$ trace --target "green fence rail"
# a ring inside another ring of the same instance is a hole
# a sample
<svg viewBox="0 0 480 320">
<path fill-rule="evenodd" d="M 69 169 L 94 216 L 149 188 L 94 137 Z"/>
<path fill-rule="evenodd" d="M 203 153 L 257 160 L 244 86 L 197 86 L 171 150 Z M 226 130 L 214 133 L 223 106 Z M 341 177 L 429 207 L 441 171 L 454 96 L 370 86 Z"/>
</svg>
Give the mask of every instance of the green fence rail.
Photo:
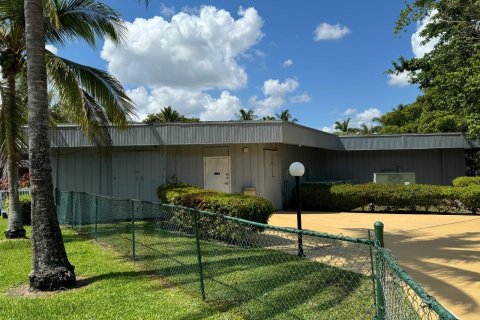
<svg viewBox="0 0 480 320">
<path fill-rule="evenodd" d="M 398 265 L 389 251 L 381 247 L 378 233 L 375 240 L 371 240 L 368 233 L 364 239 L 296 229 L 277 227 L 195 209 L 135 200 L 126 200 L 75 192 L 57 191 L 56 197 L 59 222 L 93 238 L 97 241 L 126 255 L 147 270 L 158 273 L 167 283 L 178 285 L 212 303 L 221 310 L 234 310 L 246 318 L 259 319 L 456 319 L 436 301 Z M 298 256 L 297 240 L 301 233 L 303 241 L 304 256 Z"/>
</svg>

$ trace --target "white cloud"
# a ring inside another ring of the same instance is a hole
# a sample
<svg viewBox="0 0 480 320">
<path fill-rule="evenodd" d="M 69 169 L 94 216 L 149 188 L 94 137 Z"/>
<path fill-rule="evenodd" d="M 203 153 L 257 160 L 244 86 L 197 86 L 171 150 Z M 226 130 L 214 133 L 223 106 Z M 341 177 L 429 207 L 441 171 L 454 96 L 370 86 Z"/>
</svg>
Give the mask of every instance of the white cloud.
<svg viewBox="0 0 480 320">
<path fill-rule="evenodd" d="M 349 116 L 354 114 L 357 113 L 357 109 L 353 108 L 347 108 L 343 113 L 343 115 Z"/>
<path fill-rule="evenodd" d="M 168 18 L 174 15 L 175 13 L 175 8 L 172 6 L 168 6 L 163 3 L 161 3 L 160 8 L 160 12 L 162 16 Z"/>
<path fill-rule="evenodd" d="M 294 104 L 301 103 L 306 103 L 310 101 L 311 101 L 311 97 L 308 95 L 309 94 L 305 92 L 303 93 L 292 97 L 288 100 L 292 103 L 296 103 Z"/>
<path fill-rule="evenodd" d="M 316 28 L 314 32 L 314 41 L 342 39 L 340 38 L 342 38 L 351 32 L 348 27 L 337 24 L 333 25 L 326 23 L 320 23 Z"/>
<path fill-rule="evenodd" d="M 206 94 L 205 94 L 198 90 L 193 90 L 177 88 L 163 87 L 156 88 L 150 91 L 144 87 L 140 87 L 133 90 L 129 90 L 127 93 L 135 103 L 137 107 L 139 120 L 142 120 L 148 113 L 157 113 L 164 107 L 170 106 L 181 113 L 187 116 L 197 116 L 202 111 L 206 101 Z"/>
<path fill-rule="evenodd" d="M 356 126 L 360 126 L 363 122 L 364 123 L 368 125 L 372 125 L 373 123 L 373 119 L 379 117 L 383 114 L 382 113 L 379 109 L 375 108 L 369 108 L 360 113 L 356 114 L 355 118 Z"/>
<path fill-rule="evenodd" d="M 322 131 L 330 133 L 334 133 L 335 131 L 334 125 L 330 125 L 332 126 L 325 126 L 320 129 Z"/>
<path fill-rule="evenodd" d="M 255 96 L 250 99 L 250 103 L 255 107 L 255 113 L 261 117 L 271 115 L 280 107 L 286 103 L 286 96 L 290 93 L 294 92 L 297 88 L 299 84 L 297 80 L 289 78 L 282 82 L 277 79 L 269 79 L 264 82 L 263 86 L 262 91 L 265 97 L 264 99 L 260 100 Z"/>
<path fill-rule="evenodd" d="M 195 89 L 187 89 L 164 87 L 159 88 L 149 91 L 144 87 L 140 87 L 127 92 L 137 106 L 138 112 L 137 120 L 142 120 L 150 113 L 158 113 L 163 108 L 169 106 L 186 116 L 191 117 L 199 117 L 202 121 L 225 120 L 233 120 L 234 116 L 242 106 L 240 99 L 226 90 L 222 91 L 217 99 L 206 93 Z"/>
<path fill-rule="evenodd" d="M 410 81 L 409 83 L 410 77 L 410 73 L 406 71 L 404 71 L 397 74 L 389 74 L 388 77 L 388 84 L 393 86 L 404 87 L 410 85 Z"/>
<path fill-rule="evenodd" d="M 243 66 L 238 63 L 237 58 L 257 43 L 263 35 L 261 31 L 263 21 L 254 8 L 239 9 L 238 18 L 234 19 L 229 12 L 210 6 L 203 6 L 197 14 L 189 14 L 182 12 L 175 14 L 169 22 L 158 16 L 148 19 L 137 18 L 133 23 L 126 22 L 129 37 L 127 42 L 122 46 L 118 46 L 106 39 L 101 55 L 108 63 L 108 70 L 122 82 L 129 85 L 153 88 L 159 87 L 208 89 L 215 88 L 237 89 L 245 86 L 247 81 L 247 74 Z"/>
<path fill-rule="evenodd" d="M 242 104 L 239 98 L 231 95 L 228 91 L 222 91 L 218 99 L 214 99 L 208 96 L 207 98 L 207 102 L 205 106 L 205 111 L 200 114 L 200 120 L 203 121 L 226 120 L 230 120 L 234 118 L 235 114 L 242 108 Z"/>
<path fill-rule="evenodd" d="M 372 126 L 374 123 L 374 119 L 379 117 L 383 114 L 379 109 L 375 108 L 368 108 L 361 112 L 354 108 L 348 108 L 343 112 L 343 116 L 347 116 L 347 117 L 352 119 L 349 124 L 349 126 L 355 128 L 359 128 L 362 124 L 366 124 L 368 126 Z M 325 126 L 320 130 L 331 133 L 335 132 L 335 125 L 333 124 L 330 126 Z M 344 118 L 339 118 L 338 121 L 341 122 L 347 119 Z"/>
<path fill-rule="evenodd" d="M 293 65 L 293 61 L 291 59 L 287 59 L 287 60 L 283 62 L 283 67 L 289 67 Z"/>
<path fill-rule="evenodd" d="M 436 45 L 439 41 L 439 38 L 434 38 L 424 44 L 422 44 L 425 39 L 420 34 L 425 28 L 428 23 L 432 20 L 433 16 L 437 14 L 437 10 L 433 10 L 427 17 L 417 24 L 417 28 L 416 32 L 412 34 L 411 39 L 411 43 L 413 54 L 414 52 L 415 57 L 420 58 L 426 54 L 432 51 Z"/>
<path fill-rule="evenodd" d="M 262 38 L 263 21 L 254 8 L 239 8 L 238 17 L 233 17 L 229 12 L 210 6 L 184 8 L 183 12 L 175 13 L 174 8 L 161 4 L 161 11 L 164 16 L 171 16 L 170 22 L 159 16 L 148 19 L 137 18 L 134 22 L 126 22 L 129 40 L 123 46 L 117 46 L 107 39 L 104 45 L 101 55 L 108 63 L 108 70 L 122 82 L 136 89 L 127 91 L 138 107 L 138 120 L 142 120 L 148 113 L 156 113 L 168 105 L 189 117 L 199 117 L 203 120 L 230 120 L 241 107 L 240 99 L 224 89 L 237 89 L 245 86 L 248 78 L 246 70 L 237 60 L 248 55 L 258 57 L 262 52 L 255 49 L 254 45 Z M 218 90 L 218 96 L 209 92 L 213 89 Z"/>
<path fill-rule="evenodd" d="M 46 49 L 56 55 L 58 51 L 58 50 L 55 46 L 48 44 L 46 44 L 45 47 Z"/>
<path fill-rule="evenodd" d="M 423 43 L 425 38 L 420 35 L 425 28 L 427 24 L 431 21 L 433 17 L 438 11 L 434 10 L 426 17 L 422 21 L 418 23 L 416 31 L 412 34 L 411 39 L 412 52 L 416 58 L 422 58 L 426 54 L 432 51 L 439 41 L 439 38 L 434 38 L 427 42 L 428 43 Z M 409 81 L 411 75 L 406 71 L 396 74 L 389 74 L 387 81 L 389 85 L 400 87 L 403 87 L 411 85 Z"/>
</svg>

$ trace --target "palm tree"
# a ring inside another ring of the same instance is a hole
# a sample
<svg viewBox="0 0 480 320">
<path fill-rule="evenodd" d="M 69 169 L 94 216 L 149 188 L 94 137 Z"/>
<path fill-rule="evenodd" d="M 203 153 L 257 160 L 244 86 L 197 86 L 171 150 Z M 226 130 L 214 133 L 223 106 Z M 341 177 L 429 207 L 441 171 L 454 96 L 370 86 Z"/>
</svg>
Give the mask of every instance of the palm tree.
<svg viewBox="0 0 480 320">
<path fill-rule="evenodd" d="M 264 121 L 267 121 L 276 120 L 276 118 L 272 116 L 265 116 L 261 119 Z"/>
<path fill-rule="evenodd" d="M 162 123 L 167 122 L 182 122 L 187 118 L 182 115 L 177 111 L 175 110 L 170 106 L 164 108 L 162 108 L 160 112 L 155 114 L 150 114 L 143 120 L 145 123 L 149 123 L 149 124 L 158 122 Z"/>
<path fill-rule="evenodd" d="M 0 163 L 4 164 L 4 174 L 7 178 L 8 183 L 9 205 L 9 211 L 7 228 L 4 235 L 8 239 L 13 239 L 24 238 L 26 233 L 23 224 L 23 218 L 20 213 L 19 209 L 20 205 L 18 191 L 18 165 L 22 158 L 22 154 L 21 149 L 26 145 L 24 136 L 19 132 L 23 132 L 22 126 L 26 125 L 26 115 L 25 100 L 19 97 L 21 95 L 16 93 L 17 90 L 15 76 L 12 72 L 13 67 L 8 68 L 6 63 L 1 63 L 3 78 L 8 79 L 1 86 L 1 93 L 2 101 L 0 109 L 0 146 Z"/>
<path fill-rule="evenodd" d="M 249 121 L 254 120 L 258 118 L 255 114 L 253 110 L 245 109 L 240 109 L 238 114 L 236 114 L 237 119 L 240 121 Z"/>
<path fill-rule="evenodd" d="M 282 111 L 281 112 L 276 114 L 277 119 L 280 120 L 288 122 L 294 123 L 298 122 L 298 119 L 293 117 L 288 109 Z"/>
<path fill-rule="evenodd" d="M 362 123 L 359 130 L 358 129 L 358 134 L 366 135 L 370 135 L 378 133 L 380 131 L 380 127 L 378 126 L 373 126 L 372 124 L 369 128 L 365 123 Z"/>
<path fill-rule="evenodd" d="M 104 4 L 93 0 L 17 0 L 0 0 L 0 13 L 5 15 L 9 20 L 25 19 L 25 40 L 27 57 L 28 105 L 28 136 L 32 201 L 32 271 L 30 275 L 30 288 L 37 290 L 55 290 L 74 286 L 76 282 L 74 268 L 68 260 L 55 211 L 50 158 L 50 146 L 48 134 L 49 121 L 47 77 L 58 91 L 60 99 L 67 102 L 70 114 L 93 140 L 99 132 L 102 140 L 109 137 L 105 124 L 110 122 L 126 124 L 129 115 L 133 113 L 133 106 L 118 81 L 104 71 L 87 67 L 59 57 L 45 50 L 45 40 L 58 44 L 63 44 L 69 39 L 80 38 L 93 46 L 96 41 L 96 36 L 106 36 L 116 42 L 120 41 L 122 37 L 121 21 L 117 12 Z"/>
<path fill-rule="evenodd" d="M 351 132 L 351 127 L 350 129 L 349 125 L 351 118 L 349 118 L 346 120 L 341 122 L 337 121 L 336 121 L 334 125 L 334 129 L 340 132 L 341 133 L 347 133 Z"/>
</svg>

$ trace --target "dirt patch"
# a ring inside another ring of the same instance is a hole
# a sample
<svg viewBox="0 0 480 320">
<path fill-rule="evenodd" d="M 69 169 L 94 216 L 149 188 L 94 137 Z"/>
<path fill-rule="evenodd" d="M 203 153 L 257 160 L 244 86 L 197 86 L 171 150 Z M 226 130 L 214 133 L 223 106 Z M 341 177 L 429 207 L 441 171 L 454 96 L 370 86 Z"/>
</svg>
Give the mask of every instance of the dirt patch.
<svg viewBox="0 0 480 320">
<path fill-rule="evenodd" d="M 77 286 L 73 288 L 56 291 L 38 291 L 30 290 L 29 284 L 24 284 L 10 288 L 6 291 L 6 295 L 14 297 L 27 298 L 37 298 L 48 297 L 65 291 L 76 290 L 83 288 L 89 285 L 91 282 L 86 279 L 81 278 L 77 280 Z"/>
</svg>

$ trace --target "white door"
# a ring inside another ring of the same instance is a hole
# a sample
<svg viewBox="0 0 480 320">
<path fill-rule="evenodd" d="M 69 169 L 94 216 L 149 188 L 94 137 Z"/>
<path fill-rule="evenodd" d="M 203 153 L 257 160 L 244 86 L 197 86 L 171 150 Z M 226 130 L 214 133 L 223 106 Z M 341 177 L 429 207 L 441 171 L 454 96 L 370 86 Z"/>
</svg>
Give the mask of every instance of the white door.
<svg viewBox="0 0 480 320">
<path fill-rule="evenodd" d="M 229 156 L 225 156 L 221 157 L 204 157 L 204 185 L 205 189 L 217 190 L 218 191 L 230 193 L 230 160 Z"/>
<path fill-rule="evenodd" d="M 281 165 L 281 161 L 278 150 L 264 150 L 264 160 L 265 158 L 264 166 L 265 197 L 273 203 L 275 209 L 282 209 L 282 186 Z"/>
</svg>

